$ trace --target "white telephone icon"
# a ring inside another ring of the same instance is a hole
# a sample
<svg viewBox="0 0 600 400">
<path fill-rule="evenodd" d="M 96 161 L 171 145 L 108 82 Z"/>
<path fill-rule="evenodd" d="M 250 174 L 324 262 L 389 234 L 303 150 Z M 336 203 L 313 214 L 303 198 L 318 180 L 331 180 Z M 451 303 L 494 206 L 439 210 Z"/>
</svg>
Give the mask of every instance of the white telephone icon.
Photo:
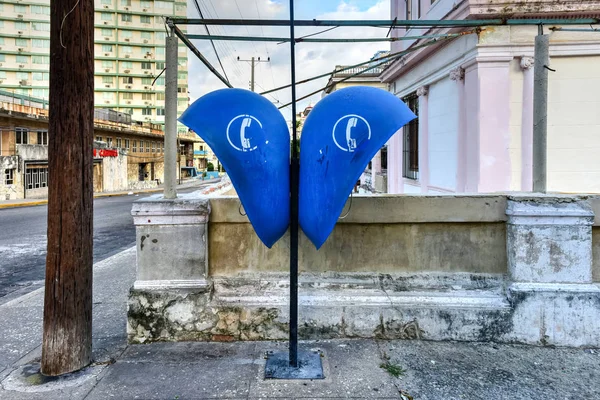
<svg viewBox="0 0 600 400">
<path fill-rule="evenodd" d="M 357 146 L 356 139 L 352 138 L 351 135 L 352 128 L 356 127 L 358 119 L 355 117 L 351 117 L 348 121 L 346 128 L 346 139 L 348 147 L 348 151 L 353 152 L 356 148 Z"/>
<path fill-rule="evenodd" d="M 252 120 L 252 119 L 248 117 L 245 117 L 242 121 L 240 129 L 240 139 L 243 151 L 248 151 L 251 149 L 250 138 L 246 138 L 246 129 L 251 126 Z"/>
</svg>

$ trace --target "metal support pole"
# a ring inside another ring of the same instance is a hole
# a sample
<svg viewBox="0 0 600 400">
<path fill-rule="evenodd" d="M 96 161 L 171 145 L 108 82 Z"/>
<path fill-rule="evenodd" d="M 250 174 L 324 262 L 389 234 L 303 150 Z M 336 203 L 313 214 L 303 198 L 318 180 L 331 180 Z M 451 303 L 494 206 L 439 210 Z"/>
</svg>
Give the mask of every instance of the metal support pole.
<svg viewBox="0 0 600 400">
<path fill-rule="evenodd" d="M 548 81 L 549 49 L 549 35 L 544 35 L 540 28 L 540 33 L 535 39 L 535 56 L 534 75 L 533 128 L 533 191 L 543 193 L 547 192 L 547 115 Z"/>
<path fill-rule="evenodd" d="M 290 366 L 295 368 L 298 367 L 298 239 L 299 231 L 298 233 L 299 171 L 299 155 L 297 149 L 296 99 L 295 70 L 295 54 L 294 25 L 294 1 L 290 0 L 290 18 L 291 58 L 292 123 L 293 134 L 292 143 L 290 178 L 290 277 L 290 321 L 289 344 L 289 358 Z"/>
<path fill-rule="evenodd" d="M 166 51 L 165 58 L 166 62 L 165 81 L 165 125 L 164 136 L 165 144 L 164 167 L 164 199 L 173 199 L 177 198 L 176 186 L 178 149 L 177 144 L 177 79 L 178 57 L 178 38 L 174 35 L 173 28 L 170 34 L 166 38 Z"/>
<path fill-rule="evenodd" d="M 255 90 L 255 59 L 253 56 L 251 59 L 251 74 L 250 89 L 253 93 Z"/>
</svg>

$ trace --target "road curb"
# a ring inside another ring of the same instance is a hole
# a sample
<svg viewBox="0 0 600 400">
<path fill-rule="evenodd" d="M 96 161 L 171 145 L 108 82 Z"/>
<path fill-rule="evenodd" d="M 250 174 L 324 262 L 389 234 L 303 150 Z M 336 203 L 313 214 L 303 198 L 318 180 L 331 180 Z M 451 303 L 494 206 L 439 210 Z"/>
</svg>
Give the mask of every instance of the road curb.
<svg viewBox="0 0 600 400">
<path fill-rule="evenodd" d="M 134 195 L 151 194 L 163 192 L 165 188 L 159 188 L 155 189 L 151 189 L 138 191 L 125 192 L 109 193 L 99 193 L 94 195 L 94 198 L 116 197 L 123 196 Z M 48 199 L 40 199 L 42 200 L 21 203 L 1 204 L 0 202 L 0 209 L 12 208 L 27 207 L 33 206 L 44 205 L 48 203 Z M 188 187 L 177 188 L 180 189 L 187 189 Z M 208 184 L 217 182 L 205 182 Z"/>
</svg>

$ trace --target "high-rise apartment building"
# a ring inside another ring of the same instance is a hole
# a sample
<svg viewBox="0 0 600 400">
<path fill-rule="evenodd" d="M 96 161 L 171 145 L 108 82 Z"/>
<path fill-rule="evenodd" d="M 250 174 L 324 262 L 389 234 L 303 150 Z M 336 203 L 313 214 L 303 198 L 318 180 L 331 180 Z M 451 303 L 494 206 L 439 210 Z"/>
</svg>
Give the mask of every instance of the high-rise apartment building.
<svg viewBox="0 0 600 400">
<path fill-rule="evenodd" d="M 95 104 L 97 108 L 109 108 L 131 114 L 133 120 L 153 122 L 159 124 L 164 124 L 164 74 L 158 77 L 165 65 L 165 30 L 164 16 L 186 16 L 187 3 L 183 1 L 117 0 L 95 0 Z M 49 90 L 49 25 L 50 0 L 0 0 L 0 91 L 7 91 L 39 99 L 47 99 Z M 184 112 L 188 104 L 187 49 L 181 42 L 178 54 L 179 67 L 178 80 L 178 113 Z"/>
</svg>

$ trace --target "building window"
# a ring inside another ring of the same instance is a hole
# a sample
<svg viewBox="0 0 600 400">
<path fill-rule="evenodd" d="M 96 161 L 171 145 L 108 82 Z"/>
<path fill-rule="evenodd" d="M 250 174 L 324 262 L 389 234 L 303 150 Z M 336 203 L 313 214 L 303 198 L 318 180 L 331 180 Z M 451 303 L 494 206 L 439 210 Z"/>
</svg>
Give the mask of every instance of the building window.
<svg viewBox="0 0 600 400">
<path fill-rule="evenodd" d="M 128 150 L 130 149 L 130 139 L 126 139 L 124 140 L 125 144 L 125 149 Z"/>
<path fill-rule="evenodd" d="M 28 30 L 29 26 L 29 23 L 27 22 L 20 22 L 18 21 L 14 23 L 15 27 L 16 30 L 23 31 Z"/>
<path fill-rule="evenodd" d="M 5 185 L 13 185 L 14 183 L 14 169 L 6 169 L 5 172 Z"/>
<path fill-rule="evenodd" d="M 156 142 L 152 142 L 152 153 L 155 153 L 156 151 Z"/>
<path fill-rule="evenodd" d="M 132 15 L 130 14 L 121 14 L 121 20 L 124 22 L 131 22 L 132 20 Z"/>
<path fill-rule="evenodd" d="M 144 31 L 142 32 L 141 33 L 141 38 L 144 39 L 150 40 L 152 38 L 152 34 L 153 33 Z M 150 17 L 148 17 L 148 18 L 150 22 Z M 148 23 L 150 23 L 149 21 Z"/>
<path fill-rule="evenodd" d="M 48 170 L 47 166 L 32 166 L 25 169 L 25 185 L 26 189 L 30 189 L 43 188 L 48 186 Z"/>
<path fill-rule="evenodd" d="M 142 84 L 145 85 L 152 85 L 152 78 L 142 78 Z"/>
<path fill-rule="evenodd" d="M 131 39 L 133 36 L 133 32 L 128 30 L 122 30 L 121 33 L 121 37 L 124 39 Z"/>
<path fill-rule="evenodd" d="M 48 132 L 46 131 L 37 131 L 37 144 L 40 145 L 48 145 Z"/>
<path fill-rule="evenodd" d="M 134 140 L 132 142 L 132 152 L 135 153 L 137 152 L 137 142 L 138 141 Z"/>
<path fill-rule="evenodd" d="M 146 152 L 150 152 L 150 142 L 146 141 L 146 145 L 145 143 L 146 148 Z"/>
<path fill-rule="evenodd" d="M 113 31 L 114 30 L 110 29 L 103 28 L 101 32 L 102 34 L 102 36 L 108 37 L 112 37 L 113 35 Z"/>
<path fill-rule="evenodd" d="M 122 148 L 122 139 L 120 138 L 116 138 L 116 147 L 118 148 Z"/>
<path fill-rule="evenodd" d="M 158 116 L 164 116 L 165 114 L 165 109 L 163 108 L 158 108 L 156 109 L 157 115 Z"/>
<path fill-rule="evenodd" d="M 164 153 L 164 142 L 160 142 L 161 152 L 162 153 Z"/>
<path fill-rule="evenodd" d="M 152 2 L 147 0 L 141 0 L 140 3 L 141 7 L 144 8 L 149 9 L 151 6 Z"/>
<path fill-rule="evenodd" d="M 140 152 L 143 153 L 144 151 L 144 141 L 140 140 Z"/>
<path fill-rule="evenodd" d="M 7 79 L 7 75 L 6 71 L 0 71 L 0 79 Z"/>
<path fill-rule="evenodd" d="M 101 0 L 101 4 L 106 5 L 112 5 L 112 0 Z"/>
<path fill-rule="evenodd" d="M 124 69 L 132 69 L 133 67 L 133 62 L 131 61 L 121 61 L 121 67 Z"/>
<path fill-rule="evenodd" d="M 36 22 L 32 22 L 32 29 L 35 31 L 40 31 L 49 32 L 50 30 L 50 24 L 48 23 Z"/>
<path fill-rule="evenodd" d="M 403 130 L 403 177 L 411 179 L 418 179 L 419 164 L 418 155 L 419 146 L 418 141 L 419 122 L 418 115 L 418 97 L 416 93 L 413 93 L 402 99 L 417 117 L 406 125 Z"/>
<path fill-rule="evenodd" d="M 163 62 L 156 62 L 156 68 L 160 70 L 164 69 L 165 67 L 165 63 Z"/>
<path fill-rule="evenodd" d="M 107 137 L 107 141 L 108 147 L 112 147 L 111 148 L 113 147 L 113 138 L 111 137 Z"/>
<path fill-rule="evenodd" d="M 141 64 L 141 68 L 144 70 L 150 70 L 152 67 L 152 63 L 148 62 L 142 62 Z"/>
<path fill-rule="evenodd" d="M 101 136 L 97 136 L 96 139 L 96 141 L 101 142 L 103 141 L 103 138 Z"/>
<path fill-rule="evenodd" d="M 112 52 L 113 50 L 113 46 L 109 44 L 105 44 L 103 45 L 102 46 L 102 52 Z"/>
<path fill-rule="evenodd" d="M 133 52 L 133 48 L 130 46 L 120 46 L 121 50 L 121 52 L 127 54 L 131 54 Z"/>
<path fill-rule="evenodd" d="M 34 88 L 32 91 L 32 97 L 34 97 L 40 99 L 48 99 L 49 97 L 49 89 L 38 88 Z"/>
<path fill-rule="evenodd" d="M 103 62 L 102 60 L 102 68 L 108 69 L 112 69 L 113 67 L 113 63 L 112 61 L 108 61 L 104 60 Z"/>
<path fill-rule="evenodd" d="M 152 93 L 142 93 L 142 100 L 152 100 Z"/>
<path fill-rule="evenodd" d="M 18 14 L 25 14 L 27 11 L 27 6 L 23 5 L 14 5 L 14 12 Z"/>
<path fill-rule="evenodd" d="M 24 55 L 17 55 L 16 58 L 16 62 L 20 64 L 27 64 L 28 62 L 29 57 Z"/>
<path fill-rule="evenodd" d="M 165 84 L 165 79 L 164 77 L 160 77 L 156 79 L 156 85 L 159 86 L 164 86 Z"/>
<path fill-rule="evenodd" d="M 164 92 L 158 92 L 156 93 L 157 97 L 157 100 L 165 100 L 165 96 Z"/>
<path fill-rule="evenodd" d="M 105 84 L 113 84 L 114 82 L 114 78 L 111 76 L 103 76 L 102 78 L 102 82 Z"/>
<path fill-rule="evenodd" d="M 101 13 L 101 20 L 106 21 L 112 21 L 112 14 L 110 13 L 103 13 L 105 12 Z"/>
<path fill-rule="evenodd" d="M 133 93 L 129 92 L 127 92 L 123 93 L 123 96 L 122 96 L 124 100 L 132 100 L 133 98 Z"/>
<path fill-rule="evenodd" d="M 19 38 L 15 38 L 15 45 L 18 47 L 27 47 L 28 43 L 28 41 L 27 39 Z"/>
<path fill-rule="evenodd" d="M 33 80 L 40 81 L 49 81 L 49 73 L 45 72 L 34 72 L 32 73 L 33 77 Z"/>
<path fill-rule="evenodd" d="M 187 93 L 187 88 L 184 86 L 178 86 L 177 90 L 179 94 L 180 93 Z"/>
<path fill-rule="evenodd" d="M 131 0 L 121 0 L 121 4 L 122 6 L 126 6 L 130 7 L 131 5 Z"/>
<path fill-rule="evenodd" d="M 122 80 L 123 83 L 126 84 L 133 84 L 133 77 L 123 77 Z"/>
<path fill-rule="evenodd" d="M 150 24 L 151 22 L 151 17 L 149 16 L 140 16 L 140 21 L 141 23 Z"/>
<path fill-rule="evenodd" d="M 16 74 L 17 80 L 23 80 L 27 81 L 29 78 L 29 73 L 27 72 L 17 72 Z"/>
<path fill-rule="evenodd" d="M 151 116 L 152 114 L 152 109 L 150 108 L 146 108 L 142 109 L 142 115 L 147 116 Z"/>
<path fill-rule="evenodd" d="M 405 9 L 405 19 L 407 20 L 411 20 L 412 10 L 412 0 L 406 0 L 405 3 L 406 8 Z M 408 28 L 407 29 L 408 31 Z"/>
<path fill-rule="evenodd" d="M 34 55 L 33 54 L 32 59 L 33 64 L 49 64 L 49 56 Z"/>
<path fill-rule="evenodd" d="M 187 73 L 185 72 L 179 72 L 178 75 L 178 79 L 181 80 L 185 80 L 187 77 Z"/>
<path fill-rule="evenodd" d="M 46 6 L 36 5 L 31 5 L 31 13 L 35 14 L 50 15 L 50 7 Z"/>
<path fill-rule="evenodd" d="M 16 140 L 16 144 L 28 144 L 28 130 L 25 128 L 15 128 Z"/>
<path fill-rule="evenodd" d="M 109 92 L 104 92 L 103 95 L 103 99 L 108 101 L 112 101 L 113 99 L 113 93 Z"/>
</svg>

